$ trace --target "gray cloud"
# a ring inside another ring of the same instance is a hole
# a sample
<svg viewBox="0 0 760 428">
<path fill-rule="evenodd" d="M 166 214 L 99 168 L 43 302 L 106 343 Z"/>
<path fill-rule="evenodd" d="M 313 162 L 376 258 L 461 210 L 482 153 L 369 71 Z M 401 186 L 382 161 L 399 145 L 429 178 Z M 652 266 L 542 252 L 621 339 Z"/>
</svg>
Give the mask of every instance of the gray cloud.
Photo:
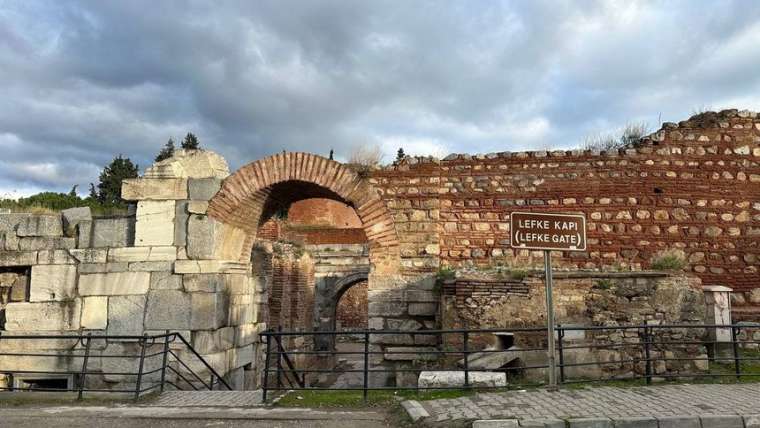
<svg viewBox="0 0 760 428">
<path fill-rule="evenodd" d="M 760 76 L 755 72 L 760 64 L 760 4 L 749 2 L 594 2 L 590 1 L 472 2 L 399 1 L 243 2 L 17 2 L 0 5 L 0 162 L 0 191 L 65 190 L 95 180 L 100 167 L 121 152 L 145 167 L 170 135 L 180 139 L 189 130 L 199 135 L 203 145 L 227 156 L 233 166 L 285 149 L 326 153 L 332 148 L 343 158 L 357 145 L 378 144 L 390 157 L 401 144 L 410 153 L 476 152 L 576 146 L 584 135 L 621 127 L 628 121 L 680 120 L 698 106 L 760 108 Z"/>
</svg>

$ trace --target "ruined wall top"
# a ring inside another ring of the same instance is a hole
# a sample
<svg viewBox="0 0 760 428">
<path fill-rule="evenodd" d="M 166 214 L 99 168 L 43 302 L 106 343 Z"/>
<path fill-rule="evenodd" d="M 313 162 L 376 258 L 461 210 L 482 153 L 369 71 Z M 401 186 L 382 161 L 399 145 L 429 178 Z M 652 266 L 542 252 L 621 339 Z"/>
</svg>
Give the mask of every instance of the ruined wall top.
<svg viewBox="0 0 760 428">
<path fill-rule="evenodd" d="M 223 179 L 230 175 L 229 167 L 225 159 L 220 155 L 214 152 L 205 150 L 187 150 L 181 149 L 176 151 L 172 157 L 156 163 L 146 169 L 144 176 L 146 178 L 218 178 Z"/>
</svg>

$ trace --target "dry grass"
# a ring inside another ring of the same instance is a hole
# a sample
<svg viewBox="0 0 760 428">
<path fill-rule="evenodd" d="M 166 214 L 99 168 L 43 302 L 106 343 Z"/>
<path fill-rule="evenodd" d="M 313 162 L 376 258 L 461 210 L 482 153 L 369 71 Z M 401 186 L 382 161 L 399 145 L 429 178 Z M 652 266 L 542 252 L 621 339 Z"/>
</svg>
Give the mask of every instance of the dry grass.
<svg viewBox="0 0 760 428">
<path fill-rule="evenodd" d="M 347 166 L 356 172 L 361 178 L 366 178 L 370 176 L 371 171 L 379 167 L 382 161 L 382 151 L 378 146 L 374 145 L 368 146 L 361 146 L 354 148 L 347 163 Z"/>
</svg>

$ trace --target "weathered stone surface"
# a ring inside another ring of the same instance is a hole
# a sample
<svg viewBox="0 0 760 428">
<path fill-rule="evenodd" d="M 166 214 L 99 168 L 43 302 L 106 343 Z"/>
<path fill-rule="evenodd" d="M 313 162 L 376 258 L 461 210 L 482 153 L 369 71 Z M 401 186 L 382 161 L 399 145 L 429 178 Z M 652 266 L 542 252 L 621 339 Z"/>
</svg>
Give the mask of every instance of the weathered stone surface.
<svg viewBox="0 0 760 428">
<path fill-rule="evenodd" d="M 229 175 L 229 168 L 224 158 L 213 152 L 201 150 L 176 150 L 173 157 L 167 159 L 160 162 L 155 163 L 150 167 L 146 169 L 144 176 L 148 178 L 166 178 L 177 177 L 198 178 L 211 177 L 223 179 Z"/>
<path fill-rule="evenodd" d="M 169 272 L 156 271 L 151 273 L 150 286 L 150 290 L 181 290 L 183 287 L 183 275 L 176 275 Z"/>
<path fill-rule="evenodd" d="M 134 240 L 135 228 L 135 219 L 131 217 L 117 217 L 113 218 L 95 218 L 92 223 L 91 246 L 95 248 L 118 247 L 125 247 L 132 244 Z"/>
<path fill-rule="evenodd" d="M 105 382 L 128 382 L 133 383 L 139 370 L 141 347 L 138 342 L 110 342 L 103 352 L 104 357 L 99 358 L 103 373 L 132 373 L 131 375 L 113 374 L 104 375 Z M 158 355 L 157 357 L 145 358 L 143 362 L 143 382 L 156 382 L 160 380 L 161 372 L 159 369 L 162 363 L 162 358 Z M 162 352 L 162 344 L 151 345 L 145 346 L 145 354 L 149 355 Z M 109 358 L 104 356 L 137 356 L 133 358 L 126 357 L 116 358 Z"/>
<path fill-rule="evenodd" d="M 62 221 L 63 219 L 63 230 L 65 235 L 71 237 L 75 237 L 77 233 L 77 226 L 81 223 L 91 224 L 92 218 L 91 209 L 88 207 L 78 207 L 64 210 L 61 211 Z"/>
<path fill-rule="evenodd" d="M 83 263 L 79 265 L 79 274 L 102 273 L 120 272 L 124 272 L 128 271 L 128 263 Z"/>
<path fill-rule="evenodd" d="M 110 249 L 108 253 L 108 262 L 129 262 L 152 261 L 175 261 L 177 256 L 176 247 L 170 246 L 160 246 L 158 247 L 136 247 L 114 248 Z"/>
<path fill-rule="evenodd" d="M 81 320 L 81 327 L 85 329 L 98 330 L 102 330 L 106 329 L 108 322 L 108 297 L 104 296 L 83 297 Z"/>
<path fill-rule="evenodd" d="M 72 249 L 67 252 L 79 263 L 106 263 L 107 259 L 108 249 Z"/>
<path fill-rule="evenodd" d="M 69 264 L 73 264 L 78 261 L 69 253 L 75 250 L 43 250 L 38 252 L 38 264 L 52 265 Z"/>
<path fill-rule="evenodd" d="M 30 330 L 51 331 L 74 330 L 79 329 L 80 325 L 81 299 L 72 300 L 58 302 L 20 303 L 9 303 L 6 307 L 6 318 L 5 329 L 9 331 Z"/>
<path fill-rule="evenodd" d="M 387 360 L 396 361 L 410 361 L 414 360 L 423 361 L 432 361 L 437 359 L 439 355 L 435 354 L 436 348 L 432 347 L 388 347 L 383 357 Z"/>
<path fill-rule="evenodd" d="M 368 314 L 371 316 L 375 315 L 380 316 L 397 316 L 402 315 L 406 312 L 407 306 L 404 302 L 374 302 L 370 301 L 368 305 Z"/>
<path fill-rule="evenodd" d="M 159 201 L 147 200 L 138 202 L 136 218 L 135 233 L 135 246 L 171 246 L 174 242 L 175 201 L 171 200 L 165 201 Z"/>
<path fill-rule="evenodd" d="M 152 200 L 176 200 L 187 199 L 187 179 L 175 178 L 154 179 L 148 178 L 136 178 L 134 179 L 127 179 L 122 182 L 122 198 L 129 201 Z"/>
<path fill-rule="evenodd" d="M 195 201 L 208 201 L 218 192 L 221 186 L 222 180 L 217 178 L 192 178 L 188 180 L 189 195 L 189 199 Z"/>
<path fill-rule="evenodd" d="M 234 340 L 235 346 L 239 347 L 248 345 L 259 341 L 259 335 L 263 330 L 266 326 L 263 324 L 254 324 L 250 323 L 237 326 L 234 329 Z"/>
<path fill-rule="evenodd" d="M 18 250 L 25 251 L 51 250 L 60 249 L 72 249 L 76 247 L 76 238 L 60 237 L 21 237 L 18 242 Z"/>
<path fill-rule="evenodd" d="M 57 301 L 61 301 L 73 299 L 76 295 L 76 281 L 77 269 L 75 265 L 34 265 L 32 271 L 30 289 L 30 302 Z"/>
<path fill-rule="evenodd" d="M 239 263 L 226 261 L 212 260 L 178 260 L 175 264 L 175 273 L 182 274 L 205 273 L 210 273 L 231 272 L 239 270 L 245 271 L 243 266 Z"/>
<path fill-rule="evenodd" d="M 116 272 L 114 273 L 98 273 L 94 274 L 80 275 L 79 284 L 79 294 L 84 296 L 95 295 L 107 295 L 111 296 L 120 295 L 131 295 L 144 294 L 148 291 L 150 283 L 150 272 Z"/>
<path fill-rule="evenodd" d="M 208 201 L 190 201 L 187 206 L 187 212 L 191 214 L 195 214 L 206 215 L 208 208 Z"/>
<path fill-rule="evenodd" d="M 190 330 L 209 330 L 216 329 L 226 324 L 228 319 L 227 302 L 227 297 L 222 293 L 190 293 L 191 297 L 191 319 Z"/>
<path fill-rule="evenodd" d="M 437 303 L 410 303 L 408 310 L 410 315 L 417 316 L 431 316 L 436 314 L 437 310 Z"/>
<path fill-rule="evenodd" d="M 186 275 L 183 275 L 183 279 L 184 289 L 188 292 L 202 292 L 211 293 L 224 290 L 224 277 L 220 274 L 190 274 Z"/>
<path fill-rule="evenodd" d="M 0 266 L 4 267 L 17 266 L 29 266 L 37 263 L 37 252 L 30 252 L 8 251 L 0 251 Z"/>
<path fill-rule="evenodd" d="M 63 229 L 61 215 L 31 215 L 24 218 L 18 225 L 16 232 L 19 237 L 58 237 L 63 236 Z"/>
<path fill-rule="evenodd" d="M 247 365 L 252 363 L 253 359 L 253 345 L 249 345 L 243 347 L 230 349 L 228 352 L 229 358 L 229 368 L 233 369 Z"/>
<path fill-rule="evenodd" d="M 189 258 L 194 259 L 212 259 L 214 256 L 214 252 L 216 244 L 215 240 L 216 236 L 217 222 L 208 216 L 198 215 L 191 215 L 188 222 L 187 247 L 187 253 Z"/>
<path fill-rule="evenodd" d="M 145 321 L 145 328 L 157 330 L 166 329 L 188 329 L 190 326 L 190 294 L 177 290 L 153 290 L 148 293 L 147 310 Z"/>
<path fill-rule="evenodd" d="M 189 213 L 188 207 L 190 203 L 186 200 L 176 201 L 175 214 L 174 237 L 174 246 L 184 247 L 187 242 L 187 236 Z"/>
<path fill-rule="evenodd" d="M 465 386 L 465 371 L 422 371 L 419 376 L 418 385 L 421 388 L 461 387 Z M 478 387 L 505 387 L 507 384 L 506 373 L 469 371 L 469 381 L 470 385 Z"/>
<path fill-rule="evenodd" d="M 147 272 L 166 271 L 172 271 L 173 263 L 172 261 L 146 261 L 142 262 L 135 262 L 129 263 L 129 271 L 143 271 Z"/>
<path fill-rule="evenodd" d="M 143 322 L 145 311 L 146 295 L 132 295 L 130 296 L 112 296 L 108 298 L 108 321 L 107 334 L 112 335 L 140 335 L 143 331 Z"/>
</svg>

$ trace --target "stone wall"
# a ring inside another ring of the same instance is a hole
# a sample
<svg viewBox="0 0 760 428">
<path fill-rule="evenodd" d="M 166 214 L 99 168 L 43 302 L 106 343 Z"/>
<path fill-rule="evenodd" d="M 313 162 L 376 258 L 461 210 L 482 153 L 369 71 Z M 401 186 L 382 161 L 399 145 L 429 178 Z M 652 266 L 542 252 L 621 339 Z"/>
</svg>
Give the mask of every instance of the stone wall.
<svg viewBox="0 0 760 428">
<path fill-rule="evenodd" d="M 0 275 L 2 302 L 0 309 L 4 316 L 3 329 L 10 334 L 68 333 L 79 331 L 112 335 L 137 335 L 178 331 L 201 353 L 214 368 L 242 388 L 244 369 L 253 366 L 259 339 L 258 333 L 264 329 L 265 285 L 253 278 L 250 264 L 227 260 L 217 256 L 225 251 L 223 238 L 229 231 L 205 216 L 208 200 L 215 194 L 227 172 L 224 160 L 208 152 L 180 152 L 176 157 L 149 168 L 143 178 L 125 181 L 122 192 L 125 199 L 135 202 L 134 216 L 122 218 L 92 218 L 87 208 L 68 209 L 59 215 L 2 214 L 0 218 Z M 24 357 L 4 357 L 0 368 L 6 372 L 30 368 Z M 128 353 L 123 342 L 114 341 L 98 351 L 102 354 Z M 125 381 L 124 377 L 102 376 L 101 381 L 106 388 Z M 115 361 L 93 355 L 93 367 L 111 367 Z M 51 351 L 71 349 L 68 343 L 57 349 L 57 341 L 45 341 L 43 347 Z M 29 277 L 28 294 L 24 295 L 16 285 Z M 2 343 L 2 348 L 31 345 Z"/>
<path fill-rule="evenodd" d="M 400 240 L 404 267 L 419 271 L 435 271 L 439 265 L 503 265 L 535 266 L 541 263 L 542 252 L 516 251 L 509 248 L 509 213 L 516 210 L 574 212 L 584 213 L 588 221 L 588 253 L 564 253 L 558 263 L 570 267 L 589 269 L 648 269 L 653 254 L 667 248 L 679 248 L 686 252 L 688 260 L 687 270 L 699 276 L 705 283 L 726 285 L 738 291 L 748 291 L 760 285 L 758 237 L 760 233 L 760 120 L 755 113 L 730 111 L 707 113 L 676 124 L 668 123 L 643 141 L 640 147 L 608 153 L 578 150 L 570 151 L 495 153 L 483 155 L 451 155 L 441 160 L 425 158 L 408 158 L 373 174 L 372 180 L 393 213 Z"/>
<path fill-rule="evenodd" d="M 706 315 L 705 298 L 698 278 L 681 274 L 668 274 L 657 272 L 600 273 L 596 272 L 556 272 L 554 286 L 554 297 L 557 323 L 568 326 L 598 326 L 613 327 L 627 325 L 704 324 Z M 523 279 L 502 278 L 482 274 L 444 281 L 441 312 L 442 328 L 519 328 L 546 325 L 545 294 L 542 276 L 531 275 Z M 612 330 L 595 331 L 569 331 L 564 343 L 574 349 L 565 350 L 565 362 L 569 364 L 623 360 L 639 361 L 596 366 L 582 366 L 567 368 L 568 377 L 630 376 L 644 373 L 642 338 L 637 330 Z M 653 358 L 707 357 L 707 349 L 701 345 L 655 345 L 652 349 Z M 703 341 L 705 330 L 698 329 L 654 329 L 655 342 Z M 658 361 L 653 369 L 655 374 L 665 376 L 704 370 L 707 362 Z M 515 332 L 516 344 L 524 348 L 546 348 L 546 332 Z M 491 334 L 472 334 L 470 343 L 471 349 L 482 349 L 492 344 L 494 339 Z M 545 354 L 541 352 L 526 352 L 519 354 L 531 366 L 545 363 Z M 453 349 L 462 349 L 461 337 L 452 336 L 445 343 Z M 590 350 L 581 348 L 588 345 L 595 346 L 614 345 L 607 348 Z"/>
</svg>

